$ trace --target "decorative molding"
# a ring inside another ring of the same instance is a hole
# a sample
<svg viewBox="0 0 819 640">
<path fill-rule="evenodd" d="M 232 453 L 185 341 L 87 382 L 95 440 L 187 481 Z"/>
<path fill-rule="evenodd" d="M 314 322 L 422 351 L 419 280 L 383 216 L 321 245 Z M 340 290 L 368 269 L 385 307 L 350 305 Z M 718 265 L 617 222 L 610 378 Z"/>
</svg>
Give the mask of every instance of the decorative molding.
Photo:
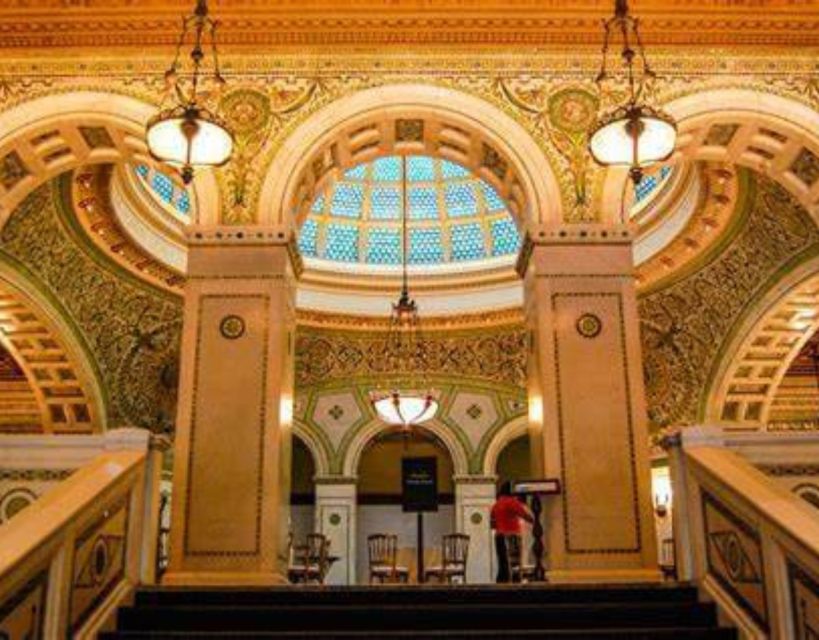
<svg viewBox="0 0 819 640">
<path fill-rule="evenodd" d="M 575 324 L 578 334 L 585 338 L 590 339 L 596 338 L 601 333 L 603 326 L 602 320 L 597 315 L 590 313 L 585 313 L 578 318 Z"/>
<path fill-rule="evenodd" d="M 469 3 L 445 0 L 435 4 L 435 16 L 429 16 L 429 5 L 421 0 L 403 0 L 398 3 L 376 0 L 339 5 L 323 0 L 305 2 L 267 3 L 240 0 L 219 6 L 221 46 L 288 47 L 374 47 L 487 46 L 506 47 L 582 45 L 600 40 L 600 20 L 609 15 L 610 7 L 600 0 L 538 3 L 524 0 L 511 15 L 506 5 L 495 0 L 479 0 Z M 0 30 L 9 48 L 29 49 L 120 48 L 126 52 L 164 50 L 176 43 L 180 5 L 160 0 L 141 0 L 138 11 L 123 15 L 135 7 L 125 0 L 114 0 L 101 9 L 90 6 L 77 6 L 67 15 L 55 10 L 55 0 L 39 0 L 29 3 L 18 0 L 5 5 L 0 13 Z M 768 0 L 762 7 L 747 0 L 730 4 L 707 0 L 697 0 L 683 5 L 649 0 L 642 8 L 641 32 L 647 42 L 691 46 L 807 47 L 819 45 L 819 16 L 804 5 Z M 246 19 L 250 11 L 254 20 Z"/>
<path fill-rule="evenodd" d="M 220 323 L 219 328 L 221 335 L 226 339 L 231 340 L 235 340 L 241 337 L 245 332 L 245 323 L 244 319 L 236 315 L 232 314 L 224 317 L 223 318 Z"/>
<path fill-rule="evenodd" d="M 788 581 L 795 635 L 795 640 L 816 640 L 819 636 L 819 578 L 805 569 L 795 561 L 788 557 L 787 561 Z"/>
<path fill-rule="evenodd" d="M 760 464 L 754 465 L 760 470 L 767 475 L 773 477 L 804 476 L 819 476 L 819 464 L 806 462 L 807 463 L 788 463 L 766 464 Z"/>
<path fill-rule="evenodd" d="M 259 412 L 257 451 L 249 453 L 255 454 L 256 468 L 255 498 L 254 547 L 250 549 L 218 549 L 218 540 L 213 547 L 204 549 L 192 549 L 190 534 L 192 520 L 192 492 L 195 481 L 194 475 L 196 451 L 196 435 L 198 424 L 200 364 L 204 326 L 203 319 L 204 303 L 210 300 L 260 300 L 265 306 L 265 317 L 268 317 L 271 300 L 270 296 L 265 294 L 247 294 L 207 294 L 199 297 L 197 308 L 196 332 L 196 341 L 193 365 L 193 385 L 191 397 L 190 435 L 188 449 L 186 493 L 184 506 L 185 510 L 185 528 L 183 542 L 183 555 L 193 557 L 219 557 L 228 558 L 257 557 L 262 551 L 262 522 L 263 518 L 265 441 L 267 406 L 266 398 L 270 328 L 266 322 L 262 330 L 262 350 L 260 355 L 261 369 L 260 381 L 261 389 Z"/>
<path fill-rule="evenodd" d="M 760 533 L 751 525 L 741 518 L 709 492 L 703 490 L 702 499 L 703 525 L 705 530 L 708 571 L 743 610 L 765 631 L 769 630 L 763 554 Z"/>
<path fill-rule="evenodd" d="M 525 333 L 517 328 L 504 328 L 470 332 L 425 332 L 429 375 L 457 375 L 466 378 L 482 379 L 523 388 L 526 380 L 526 348 Z M 300 387 L 342 379 L 374 377 L 379 378 L 401 376 L 407 372 L 384 371 L 383 342 L 386 338 L 386 332 L 371 333 L 317 330 L 298 332 L 296 343 L 296 386 Z"/>
<path fill-rule="evenodd" d="M 23 482 L 60 482 L 68 478 L 76 469 L 5 469 L 0 469 L 0 481 Z"/>
<path fill-rule="evenodd" d="M 127 549 L 130 512 L 130 501 L 127 497 L 120 502 L 105 509 L 98 518 L 80 534 L 75 542 L 72 563 L 72 579 L 69 600 L 69 623 L 72 634 L 77 632 L 87 619 L 124 578 Z"/>
<path fill-rule="evenodd" d="M 19 589 L 11 594 L 8 598 L 0 603 L 0 638 L 25 638 L 38 639 L 43 638 L 48 587 L 48 570 L 46 569 L 37 573 Z"/>
<path fill-rule="evenodd" d="M 557 318 L 557 300 L 562 297 L 569 298 L 616 298 L 618 306 L 617 328 L 622 362 L 622 373 L 625 384 L 626 424 L 631 496 L 631 502 L 634 531 L 634 544 L 626 547 L 574 547 L 571 540 L 572 526 L 570 519 L 569 494 L 572 483 L 567 481 L 567 472 L 564 416 L 563 411 L 564 400 L 561 385 L 561 364 L 559 334 L 556 326 L 553 333 L 554 351 L 553 355 L 556 390 L 555 400 L 558 417 L 558 441 L 560 452 L 560 478 L 563 489 L 561 492 L 564 544 L 567 554 L 603 554 L 607 555 L 640 553 L 642 546 L 642 531 L 640 514 L 637 467 L 635 453 L 635 440 L 628 355 L 626 349 L 625 322 L 622 294 L 618 292 L 605 291 L 601 292 L 567 293 L 553 293 L 551 297 L 551 306 L 553 317 Z"/>
</svg>

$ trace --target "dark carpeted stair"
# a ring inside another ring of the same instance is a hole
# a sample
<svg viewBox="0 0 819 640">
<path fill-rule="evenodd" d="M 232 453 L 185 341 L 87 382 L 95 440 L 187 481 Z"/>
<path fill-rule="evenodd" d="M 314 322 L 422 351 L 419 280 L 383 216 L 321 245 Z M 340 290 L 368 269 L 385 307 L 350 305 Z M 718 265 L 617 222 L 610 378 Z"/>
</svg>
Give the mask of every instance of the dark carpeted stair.
<svg viewBox="0 0 819 640">
<path fill-rule="evenodd" d="M 488 586 L 468 585 L 444 588 L 436 586 L 271 588 L 265 589 L 204 589 L 158 588 L 137 591 L 134 605 L 118 611 L 117 631 L 100 635 L 101 640 L 191 639 L 244 638 L 266 640 L 381 638 L 540 639 L 683 639 L 736 640 L 736 631 L 718 627 L 714 605 L 698 602 L 694 587 L 670 585 L 584 586 L 530 585 Z"/>
</svg>

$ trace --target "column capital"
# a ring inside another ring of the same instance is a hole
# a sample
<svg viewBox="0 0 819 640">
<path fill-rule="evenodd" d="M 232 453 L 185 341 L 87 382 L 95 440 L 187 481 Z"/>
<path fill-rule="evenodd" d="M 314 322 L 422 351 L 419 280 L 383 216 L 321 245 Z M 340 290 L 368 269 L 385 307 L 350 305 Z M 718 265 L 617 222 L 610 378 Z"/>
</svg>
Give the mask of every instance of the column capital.
<svg viewBox="0 0 819 640">
<path fill-rule="evenodd" d="M 457 475 L 453 477 L 453 482 L 457 485 L 483 485 L 490 484 L 494 487 L 497 483 L 498 477 L 494 475 L 490 476 L 482 475 Z"/>
<path fill-rule="evenodd" d="M 191 249 L 201 248 L 230 249 L 270 250 L 278 247 L 285 251 L 289 261 L 289 266 L 296 278 L 300 277 L 304 269 L 302 257 L 298 251 L 295 234 L 288 228 L 277 226 L 243 225 L 190 225 L 185 232 L 188 245 Z M 196 264 L 192 269 L 189 263 L 189 276 L 196 276 Z"/>
<path fill-rule="evenodd" d="M 554 275 L 574 275 L 571 271 L 572 263 L 589 262 L 589 253 L 584 250 L 597 247 L 605 249 L 627 248 L 630 255 L 632 245 L 636 236 L 636 226 L 631 224 L 623 225 L 576 223 L 539 227 L 526 232 L 516 265 L 516 269 L 521 278 L 525 276 L 531 264 L 535 263 L 538 274 L 543 273 Z M 583 247 L 583 252 L 576 252 L 578 247 Z M 577 275 L 589 275 L 584 272 Z M 542 260 L 540 254 L 545 254 Z"/>
<path fill-rule="evenodd" d="M 324 475 L 314 477 L 314 482 L 317 486 L 320 485 L 353 485 L 357 484 L 357 476 L 330 475 Z"/>
</svg>

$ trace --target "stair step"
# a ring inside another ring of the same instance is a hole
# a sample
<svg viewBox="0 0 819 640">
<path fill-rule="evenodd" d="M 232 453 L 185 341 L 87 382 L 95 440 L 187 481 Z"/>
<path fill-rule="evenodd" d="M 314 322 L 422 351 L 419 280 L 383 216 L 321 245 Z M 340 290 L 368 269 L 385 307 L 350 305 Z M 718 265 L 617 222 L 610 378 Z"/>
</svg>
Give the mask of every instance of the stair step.
<svg viewBox="0 0 819 640">
<path fill-rule="evenodd" d="M 121 608 L 118 613 L 118 629 L 125 631 L 320 631 L 385 631 L 411 629 L 431 631 L 437 629 L 465 630 L 537 629 L 544 630 L 642 627 L 667 628 L 705 627 L 717 623 L 713 604 L 683 603 L 627 603 L 593 602 L 565 604 L 456 604 L 442 602 L 438 604 L 413 605 L 409 604 L 370 605 L 305 605 L 295 608 L 288 605 L 248 606 L 144 606 Z"/>
<path fill-rule="evenodd" d="M 637 585 L 604 587 L 570 586 L 515 585 L 494 587 L 465 585 L 448 587 L 428 586 L 367 587 L 307 587 L 301 588 L 283 587 L 248 589 L 193 589 L 165 588 L 137 591 L 135 606 L 174 606 L 178 605 L 219 606 L 235 605 L 245 606 L 285 605 L 293 607 L 340 604 L 362 604 L 377 606 L 393 604 L 410 605 L 445 602 L 453 604 L 465 603 L 480 604 L 547 604 L 601 602 L 659 602 L 692 603 L 697 602 L 697 590 L 691 586 Z"/>
<path fill-rule="evenodd" d="M 737 640 L 737 630 L 708 627 L 691 628 L 659 628 L 604 630 L 571 630 L 465 631 L 443 629 L 424 631 L 382 631 L 377 637 L 388 640 L 434 639 L 449 638 L 460 640 L 574 640 L 580 639 L 599 640 Z M 234 640 L 238 637 L 254 640 L 372 640 L 372 633 L 366 632 L 231 632 L 108 632 L 100 634 L 99 640 Z"/>
</svg>

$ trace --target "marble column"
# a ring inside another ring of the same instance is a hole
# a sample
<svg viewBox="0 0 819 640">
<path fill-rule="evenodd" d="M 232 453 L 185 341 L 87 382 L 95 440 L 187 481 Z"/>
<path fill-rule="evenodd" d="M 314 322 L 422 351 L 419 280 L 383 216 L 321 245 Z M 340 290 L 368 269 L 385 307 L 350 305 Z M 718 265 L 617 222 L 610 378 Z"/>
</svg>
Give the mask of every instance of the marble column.
<svg viewBox="0 0 819 640">
<path fill-rule="evenodd" d="M 524 278 L 525 316 L 531 340 L 528 389 L 533 467 L 542 477 L 560 478 L 563 494 L 544 498 L 544 520 L 550 579 L 557 581 L 624 581 L 658 579 L 656 546 L 652 510 L 646 410 L 634 276 L 631 232 L 625 227 L 574 225 L 540 231 L 535 242 L 528 237 L 519 261 L 519 271 Z"/>
<path fill-rule="evenodd" d="M 298 255 L 282 233 L 271 229 L 229 227 L 221 228 L 193 228 L 189 233 L 189 249 L 174 459 L 174 482 L 169 569 L 162 582 L 169 584 L 270 584 L 285 581 L 287 557 L 295 321 L 295 284 L 299 269 Z"/>
<path fill-rule="evenodd" d="M 315 531 L 326 535 L 330 542 L 330 554 L 339 558 L 332 566 L 325 580 L 326 584 L 339 585 L 356 584 L 356 515 L 357 495 L 355 479 L 337 476 L 316 477 Z"/>
<path fill-rule="evenodd" d="M 467 568 L 467 583 L 494 583 L 495 564 L 493 536 L 490 526 L 490 512 L 496 498 L 496 481 L 495 477 L 475 476 L 455 476 L 455 499 L 456 531 L 470 535 L 469 553 Z"/>
</svg>

